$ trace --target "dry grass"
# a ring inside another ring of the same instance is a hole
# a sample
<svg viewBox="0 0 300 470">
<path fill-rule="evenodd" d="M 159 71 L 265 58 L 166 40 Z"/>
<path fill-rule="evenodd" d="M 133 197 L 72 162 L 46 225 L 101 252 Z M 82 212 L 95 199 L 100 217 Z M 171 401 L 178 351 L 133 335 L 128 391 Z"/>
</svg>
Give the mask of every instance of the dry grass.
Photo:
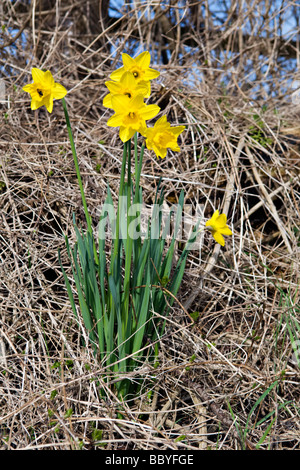
<svg viewBox="0 0 300 470">
<path fill-rule="evenodd" d="M 298 122 L 300 109 L 290 98 L 289 82 L 296 73 L 296 53 L 292 35 L 288 42 L 281 31 L 273 29 L 272 11 L 262 19 L 262 2 L 256 2 L 236 16 L 233 9 L 227 12 L 227 23 L 218 29 L 214 24 L 212 15 L 207 15 L 197 31 L 195 2 L 182 8 L 173 1 L 163 11 L 150 1 L 125 10 L 115 26 L 102 17 L 97 29 L 88 20 L 94 1 L 81 8 L 73 1 L 31 2 L 37 8 L 6 0 L 0 8 L 1 24 L 7 26 L 0 37 L 0 72 L 7 91 L 1 98 L 0 145 L 0 401 L 0 427 L 1 449 L 225 449 L 255 448 L 259 444 L 261 449 L 299 449 L 299 365 L 294 362 L 290 328 L 299 320 L 299 222 L 300 208 Z M 186 125 L 179 154 L 170 152 L 165 160 L 159 161 L 149 151 L 145 152 L 142 183 L 147 204 L 153 200 L 158 177 L 163 177 L 169 202 L 173 202 L 184 187 L 187 204 L 202 204 L 208 218 L 216 207 L 227 213 L 235 234 L 222 249 L 206 234 L 201 249 L 201 261 L 198 252 L 191 253 L 180 295 L 169 319 L 165 335 L 162 339 L 159 367 L 154 370 L 149 367 L 138 372 L 145 377 L 145 392 L 135 403 L 123 403 L 123 420 L 118 417 L 119 402 L 113 394 L 104 402 L 99 394 L 105 372 L 94 357 L 90 347 L 82 347 L 79 331 L 71 310 L 57 256 L 59 248 L 69 274 L 63 234 L 67 233 L 73 242 L 72 213 L 84 224 L 84 216 L 61 105 L 58 101 L 51 116 L 43 109 L 31 113 L 28 98 L 20 89 L 28 81 L 31 66 L 50 68 L 60 82 L 70 90 L 67 99 L 88 203 L 96 228 L 99 209 L 105 198 L 107 181 L 116 195 L 123 148 L 115 130 L 105 126 L 111 113 L 102 107 L 102 98 L 107 93 L 104 82 L 119 63 L 122 50 L 134 55 L 136 45 L 151 52 L 155 66 L 161 71 L 161 79 L 153 83 L 151 102 L 158 103 L 171 122 Z M 295 7 L 284 1 L 277 13 L 279 17 Z M 182 20 L 194 22 L 193 35 Z M 190 315 L 199 312 L 196 324 L 191 324 Z M 259 51 L 262 43 L 268 54 L 262 58 Z M 167 50 L 171 51 L 168 64 L 163 61 Z M 211 2 L 199 2 L 199 8 L 205 9 Z M 113 57 L 110 46 L 117 47 Z M 264 30 L 266 40 L 259 39 Z M 151 8 L 155 16 L 147 16 Z"/>
</svg>

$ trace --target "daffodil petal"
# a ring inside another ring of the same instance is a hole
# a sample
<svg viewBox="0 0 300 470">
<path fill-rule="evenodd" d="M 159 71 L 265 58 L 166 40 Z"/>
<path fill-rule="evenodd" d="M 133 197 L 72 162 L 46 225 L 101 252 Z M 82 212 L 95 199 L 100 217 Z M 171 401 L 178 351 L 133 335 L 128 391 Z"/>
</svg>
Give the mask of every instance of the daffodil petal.
<svg viewBox="0 0 300 470">
<path fill-rule="evenodd" d="M 132 73 L 128 71 L 126 71 L 122 76 L 121 81 L 123 86 L 127 88 L 131 88 L 132 89 L 136 87 L 136 81 Z"/>
<path fill-rule="evenodd" d="M 122 125 L 123 121 L 122 115 L 118 114 L 115 114 L 109 118 L 107 122 L 107 125 L 110 127 L 118 127 Z"/>
<path fill-rule="evenodd" d="M 112 102 L 111 100 L 112 94 L 110 93 L 106 95 L 103 100 L 103 106 L 108 108 L 112 108 Z"/>
<path fill-rule="evenodd" d="M 34 83 L 38 83 L 43 81 L 44 79 L 45 72 L 37 68 L 32 68 L 31 72 Z"/>
<path fill-rule="evenodd" d="M 32 99 L 31 104 L 31 110 L 35 110 L 42 106 L 43 105 L 42 102 L 34 99 Z"/>
<path fill-rule="evenodd" d="M 176 142 L 174 144 L 172 143 L 169 144 L 168 147 L 169 148 L 173 151 L 178 152 L 180 151 L 180 148 Z"/>
<path fill-rule="evenodd" d="M 112 95 L 111 99 L 112 103 L 112 107 L 115 111 L 117 113 L 121 114 L 127 112 L 129 108 L 128 107 L 128 99 L 125 95 L 119 94 L 115 95 Z"/>
<path fill-rule="evenodd" d="M 177 137 L 185 130 L 185 126 L 174 126 L 176 127 L 171 127 L 171 132 Z"/>
<path fill-rule="evenodd" d="M 223 235 L 232 235 L 232 233 L 231 229 L 227 226 L 226 227 L 219 229 L 219 232 Z"/>
<path fill-rule="evenodd" d="M 132 138 L 136 131 L 137 130 L 128 127 L 122 126 L 121 125 L 119 132 L 119 136 L 122 141 L 122 142 L 126 142 L 130 139 Z"/>
<path fill-rule="evenodd" d="M 157 157 L 164 158 L 166 157 L 167 152 L 167 148 L 162 148 L 155 145 L 154 144 L 153 149 Z"/>
<path fill-rule="evenodd" d="M 143 82 L 147 84 L 147 89 L 148 87 L 147 93 L 145 95 L 146 98 L 149 98 L 151 93 L 151 86 L 150 81 L 145 81 L 147 82 Z"/>
<path fill-rule="evenodd" d="M 124 67 L 120 67 L 120 68 L 112 72 L 110 76 L 111 79 L 116 81 L 119 82 L 122 77 L 123 74 L 125 70 Z"/>
<path fill-rule="evenodd" d="M 227 218 L 225 214 L 221 214 L 217 217 L 216 222 L 219 227 L 223 227 L 226 226 Z"/>
<path fill-rule="evenodd" d="M 160 107 L 156 105 L 152 104 L 153 105 L 148 105 L 143 109 L 140 110 L 140 113 L 145 120 L 147 120 L 151 119 L 156 116 L 159 112 L 160 111 Z"/>
<path fill-rule="evenodd" d="M 144 51 L 135 58 L 134 61 L 140 67 L 143 69 L 145 69 L 149 68 L 151 57 L 150 53 L 148 51 Z"/>
<path fill-rule="evenodd" d="M 50 71 L 48 70 L 44 73 L 43 84 L 48 88 L 53 88 L 55 81 L 54 83 L 54 79 Z"/>
<path fill-rule="evenodd" d="M 52 113 L 53 109 L 53 97 L 51 93 L 50 95 L 49 95 L 43 100 L 43 104 L 44 104 L 46 108 L 49 113 Z"/>
<path fill-rule="evenodd" d="M 33 89 L 33 85 L 32 84 L 28 84 L 26 85 L 21 89 L 26 92 L 31 93 Z"/>
<path fill-rule="evenodd" d="M 135 91 L 136 94 L 140 93 L 141 94 L 145 97 L 151 96 L 150 95 L 151 89 L 151 85 L 149 81 L 139 81 L 137 85 Z"/>
<path fill-rule="evenodd" d="M 217 219 L 219 216 L 219 210 L 216 210 L 212 216 L 210 220 L 211 224 L 211 225 L 215 224 Z"/>
<path fill-rule="evenodd" d="M 167 124 L 167 119 L 166 115 L 164 115 L 160 117 L 156 122 L 154 128 L 161 126 L 163 126 L 166 122 Z"/>
<path fill-rule="evenodd" d="M 225 241 L 222 235 L 223 234 L 221 234 L 217 231 L 213 233 L 213 236 L 216 242 L 220 244 L 221 246 L 225 246 Z"/>
<path fill-rule="evenodd" d="M 146 137 L 147 126 L 145 125 L 141 125 L 139 128 L 138 132 L 143 136 Z"/>
<path fill-rule="evenodd" d="M 136 60 L 131 57 L 127 54 L 126 53 L 122 53 L 122 59 L 125 70 L 127 69 L 127 70 L 136 65 Z"/>
<path fill-rule="evenodd" d="M 64 97 L 67 93 L 67 92 L 66 88 L 62 86 L 62 85 L 58 83 L 54 83 L 53 88 L 52 86 L 52 90 L 53 98 L 56 99 L 60 99 L 64 98 Z"/>
<path fill-rule="evenodd" d="M 131 104 L 132 109 L 139 109 L 137 110 L 145 109 L 146 107 L 144 100 L 142 95 L 136 95 L 131 101 L 130 106 Z"/>
<path fill-rule="evenodd" d="M 144 79 L 147 80 L 151 80 L 157 78 L 160 74 L 160 72 L 155 70 L 151 68 L 149 68 L 145 71 L 144 75 Z"/>
<path fill-rule="evenodd" d="M 119 94 L 122 87 L 119 82 L 107 81 L 105 84 L 109 91 L 114 94 Z"/>
</svg>

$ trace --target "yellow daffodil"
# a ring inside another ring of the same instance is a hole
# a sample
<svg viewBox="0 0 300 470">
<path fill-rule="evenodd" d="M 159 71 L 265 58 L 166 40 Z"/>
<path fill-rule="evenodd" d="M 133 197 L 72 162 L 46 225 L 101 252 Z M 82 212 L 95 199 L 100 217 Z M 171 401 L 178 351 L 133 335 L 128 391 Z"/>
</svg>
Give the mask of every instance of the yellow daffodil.
<svg viewBox="0 0 300 470">
<path fill-rule="evenodd" d="M 225 245 L 225 241 L 223 235 L 232 235 L 232 231 L 230 229 L 226 224 L 227 220 L 227 218 L 225 214 L 219 214 L 219 210 L 216 210 L 211 218 L 205 223 L 206 227 L 212 234 L 216 242 L 223 246 Z"/>
<path fill-rule="evenodd" d="M 45 72 L 37 68 L 32 68 L 31 72 L 32 74 L 33 83 L 27 85 L 23 87 L 23 90 L 31 95 L 31 109 L 35 110 L 44 105 L 45 105 L 49 113 L 51 113 L 53 109 L 53 99 L 61 99 L 67 94 L 67 90 L 60 84 L 55 82 L 53 76 L 49 70 Z"/>
<path fill-rule="evenodd" d="M 157 157 L 165 158 L 168 148 L 176 152 L 180 151 L 180 147 L 178 146 L 177 139 L 179 135 L 185 128 L 185 126 L 177 126 L 171 127 L 170 123 L 167 120 L 166 116 L 162 116 L 162 117 L 158 119 L 153 128 L 147 128 L 143 134 L 146 138 L 146 145 L 149 150 L 154 150 Z"/>
<path fill-rule="evenodd" d="M 122 76 L 125 71 L 130 71 L 133 75 L 137 83 L 142 82 L 140 81 L 148 82 L 148 91 L 146 97 L 150 97 L 150 80 L 157 78 L 161 73 L 149 67 L 151 59 L 150 52 L 146 51 L 138 55 L 135 59 L 131 57 L 125 53 L 122 54 L 123 67 L 120 68 L 114 71 L 110 76 L 111 79 L 118 82 L 121 80 Z"/>
<path fill-rule="evenodd" d="M 123 95 L 114 95 L 111 97 L 112 107 L 115 112 L 115 114 L 108 120 L 107 125 L 111 127 L 120 127 L 119 136 L 122 141 L 126 142 L 137 132 L 143 133 L 146 126 L 145 121 L 156 116 L 161 109 L 155 104 L 147 105 L 144 103 L 142 95 L 138 95 L 128 101 L 127 97 Z"/>
<path fill-rule="evenodd" d="M 110 93 L 105 96 L 103 100 L 103 106 L 108 108 L 112 108 L 112 96 L 117 94 L 121 94 L 127 97 L 128 101 L 132 98 L 140 94 L 145 98 L 149 91 L 149 82 L 141 81 L 137 82 L 131 72 L 127 71 L 128 72 L 124 72 L 119 82 L 115 82 L 111 81 L 105 82 L 106 87 L 109 89 Z"/>
</svg>

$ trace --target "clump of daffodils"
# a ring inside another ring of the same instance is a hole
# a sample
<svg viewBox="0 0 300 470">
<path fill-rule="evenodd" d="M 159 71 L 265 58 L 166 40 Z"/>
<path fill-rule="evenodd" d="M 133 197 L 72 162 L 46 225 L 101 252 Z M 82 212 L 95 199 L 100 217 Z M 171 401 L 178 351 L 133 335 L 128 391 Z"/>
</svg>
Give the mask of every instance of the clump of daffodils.
<svg viewBox="0 0 300 470">
<path fill-rule="evenodd" d="M 35 110 L 43 106 L 51 113 L 54 99 L 61 99 L 65 115 L 70 143 L 87 223 L 87 233 L 79 229 L 74 220 L 74 227 L 77 240 L 73 250 L 66 235 L 66 245 L 83 320 L 91 344 L 102 365 L 119 379 L 107 382 L 101 392 L 104 397 L 108 396 L 106 391 L 112 386 L 121 404 L 126 397 L 134 394 L 138 397 L 145 381 L 144 377 L 135 375 L 132 382 L 129 374 L 142 364 L 143 360 L 156 362 L 160 340 L 164 333 L 166 321 L 157 321 L 152 312 L 160 312 L 160 318 L 166 317 L 175 300 L 183 278 L 188 253 L 197 236 L 199 223 L 195 227 L 179 258 L 174 264 L 176 229 L 168 247 L 162 220 L 158 213 L 164 202 L 163 193 L 158 199 L 159 205 L 155 205 L 146 237 L 142 240 L 139 232 L 132 232 L 132 223 L 136 230 L 141 224 L 141 208 L 134 218 L 130 214 L 135 205 L 142 206 L 143 199 L 140 179 L 145 145 L 160 158 L 165 158 L 168 149 L 178 152 L 180 148 L 177 141 L 186 126 L 171 126 L 165 115 L 160 117 L 151 128 L 147 126 L 147 121 L 155 117 L 160 111 L 159 106 L 145 102 L 151 92 L 151 80 L 159 76 L 159 72 L 150 67 L 150 52 L 144 52 L 135 58 L 122 54 L 123 66 L 112 73 L 106 85 L 110 92 L 104 97 L 103 106 L 114 111 L 107 124 L 113 127 L 119 127 L 119 135 L 124 144 L 123 157 L 120 176 L 120 186 L 115 225 L 115 235 L 112 240 L 110 260 L 108 264 L 105 246 L 105 227 L 108 205 L 113 208 L 113 200 L 109 187 L 100 220 L 98 234 L 98 250 L 84 192 L 77 155 L 65 99 L 67 91 L 63 86 L 55 82 L 51 72 L 33 68 L 32 73 L 33 82 L 22 88 L 31 95 L 31 109 Z M 217 210 L 200 230 L 206 229 L 211 232 L 216 242 L 225 246 L 224 235 L 231 235 L 226 216 Z M 59 256 L 59 260 L 74 315 L 79 319 L 72 288 Z M 134 136 L 135 176 L 133 185 L 131 170 L 131 140 Z M 184 203 L 184 193 L 182 189 L 178 200 L 181 215 Z M 144 138 L 138 157 L 137 138 L 139 132 Z M 127 206 L 125 211 L 123 201 L 125 195 Z M 181 222 L 176 215 L 175 225 Z M 167 279 L 168 289 L 164 287 Z M 145 352 L 148 347 L 150 352 Z"/>
<path fill-rule="evenodd" d="M 144 100 L 150 96 L 151 88 L 151 80 L 158 77 L 160 73 L 150 67 L 150 63 L 151 57 L 149 52 L 145 51 L 135 58 L 131 58 L 128 54 L 122 53 L 123 66 L 110 74 L 111 81 L 105 83 L 110 93 L 104 97 L 103 104 L 106 108 L 111 108 L 115 113 L 107 122 L 108 126 L 120 128 L 119 133 L 120 138 L 123 142 L 127 142 L 137 132 L 141 134 L 145 139 L 147 148 L 154 151 L 157 157 L 163 158 L 166 156 L 168 148 L 176 152 L 180 151 L 177 139 L 180 134 L 185 128 L 185 126 L 171 126 L 165 115 L 158 119 L 153 128 L 147 127 L 146 121 L 152 119 L 159 113 L 160 109 L 158 105 L 146 105 Z"/>
</svg>

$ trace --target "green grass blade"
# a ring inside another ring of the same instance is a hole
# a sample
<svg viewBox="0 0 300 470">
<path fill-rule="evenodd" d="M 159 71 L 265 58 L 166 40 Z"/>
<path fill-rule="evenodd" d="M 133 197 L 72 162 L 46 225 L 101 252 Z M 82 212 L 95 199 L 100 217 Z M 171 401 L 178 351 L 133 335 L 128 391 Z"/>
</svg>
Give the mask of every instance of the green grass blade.
<svg viewBox="0 0 300 470">
<path fill-rule="evenodd" d="M 258 442 L 255 447 L 257 449 L 259 449 L 267 437 L 276 419 L 276 417 L 275 416 L 268 426 L 263 435 Z"/>
<path fill-rule="evenodd" d="M 244 431 L 244 439 L 245 439 L 248 432 L 250 420 L 252 416 L 252 415 L 256 409 L 265 398 L 273 389 L 275 387 L 278 385 L 278 380 L 277 380 L 271 384 L 263 393 L 258 399 L 253 406 L 250 411 L 248 415 Z"/>
</svg>

